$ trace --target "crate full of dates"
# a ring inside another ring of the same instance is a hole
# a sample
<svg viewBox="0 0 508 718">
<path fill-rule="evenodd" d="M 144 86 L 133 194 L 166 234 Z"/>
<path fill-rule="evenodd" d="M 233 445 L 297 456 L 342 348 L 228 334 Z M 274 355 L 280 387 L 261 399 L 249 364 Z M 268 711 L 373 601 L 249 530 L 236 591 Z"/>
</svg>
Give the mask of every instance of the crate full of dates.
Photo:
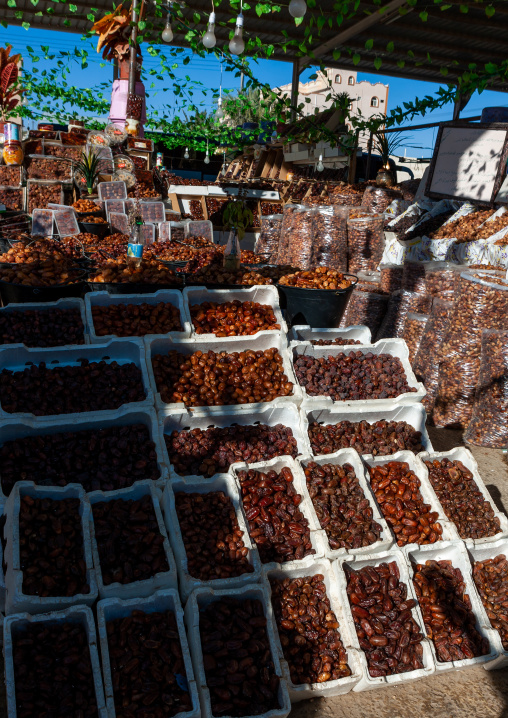
<svg viewBox="0 0 508 718">
<path fill-rule="evenodd" d="M 318 559 L 305 568 L 288 568 L 283 566 L 265 572 L 265 585 L 269 591 L 273 614 L 272 619 L 278 641 L 283 673 L 287 682 L 292 703 L 311 698 L 340 696 L 349 693 L 362 678 L 362 667 L 358 651 L 352 647 L 352 640 L 340 601 L 337 580 L 329 562 L 325 559 Z M 294 618 L 296 610 L 299 618 Z M 305 630 L 299 631 L 300 625 Z"/>
<path fill-rule="evenodd" d="M 225 407 L 211 419 L 209 409 L 178 413 L 168 410 L 159 411 L 160 442 L 166 464 L 169 468 L 171 481 L 187 482 L 206 481 L 227 473 L 231 464 L 241 460 L 251 463 L 270 460 L 276 456 L 295 456 L 308 452 L 308 444 L 301 431 L 298 411 L 296 405 L 280 403 L 277 399 L 255 411 L 241 407 Z"/>
<path fill-rule="evenodd" d="M 163 589 L 146 598 L 136 598 L 125 600 L 114 598 L 99 601 L 97 605 L 97 620 L 107 707 L 109 718 L 124 715 L 142 715 L 147 711 L 152 715 L 177 716 L 181 718 L 200 718 L 201 714 L 199 700 L 183 618 L 183 613 L 178 592 L 173 589 Z M 142 687 L 149 684 L 151 690 L 143 692 Z M 145 703 L 149 699 L 149 708 Z"/>
<path fill-rule="evenodd" d="M 291 339 L 295 341 L 304 341 L 319 346 L 336 345 L 345 346 L 363 344 L 372 344 L 372 339 L 370 329 L 364 325 L 352 326 L 344 329 L 326 328 L 313 328 L 308 325 L 294 325 L 291 330 Z"/>
<path fill-rule="evenodd" d="M 419 457 L 408 451 L 400 451 L 388 457 L 376 457 L 365 460 L 370 487 L 381 512 L 392 532 L 397 545 L 405 550 L 423 545 L 435 544 L 445 541 L 459 541 L 459 536 L 455 525 L 449 521 L 443 511 L 428 477 L 427 469 Z"/>
<path fill-rule="evenodd" d="M 90 345 L 83 347 L 34 349 L 18 346 L 0 348 L 0 418 L 26 418 L 65 415 L 69 422 L 85 413 L 109 412 L 117 410 L 122 406 L 131 406 L 138 409 L 153 406 L 153 397 L 146 365 L 143 345 L 140 339 L 121 340 L 117 339 L 101 345 Z"/>
<path fill-rule="evenodd" d="M 480 475 L 477 462 L 470 451 L 464 447 L 458 447 L 448 452 L 420 453 L 419 457 L 424 463 L 428 471 L 429 480 L 435 492 L 443 513 L 456 527 L 460 537 L 468 547 L 482 545 L 508 536 L 508 519 L 504 513 L 498 511 L 495 503 Z"/>
<path fill-rule="evenodd" d="M 28 347 L 47 347 L 89 343 L 84 301 L 77 298 L 63 298 L 54 303 L 39 303 L 9 304 L 0 310 L 0 345 L 21 343 Z"/>
<path fill-rule="evenodd" d="M 208 339 L 219 337 L 226 339 L 234 336 L 245 335 L 258 336 L 259 332 L 266 333 L 287 333 L 287 326 L 281 313 L 277 288 L 268 286 L 257 286 L 246 289 L 210 290 L 203 287 L 187 287 L 182 291 L 188 314 L 190 314 L 194 335 Z"/>
<path fill-rule="evenodd" d="M 405 342 L 399 339 L 379 340 L 374 345 L 363 345 L 345 351 L 343 346 L 317 346 L 300 342 L 291 342 L 289 350 L 291 354 L 296 377 L 302 390 L 304 404 L 310 406 L 317 401 L 344 402 L 345 406 L 350 405 L 364 408 L 375 401 L 383 408 L 421 401 L 426 392 L 423 384 L 417 381 L 408 359 L 408 351 Z"/>
<path fill-rule="evenodd" d="M 434 451 L 425 425 L 427 415 L 421 403 L 403 405 L 392 408 L 375 408 L 372 404 L 358 409 L 353 406 L 345 407 L 338 403 L 331 404 L 324 400 L 311 406 L 304 406 L 300 408 L 302 431 L 308 440 L 313 454 L 317 456 L 330 454 L 345 448 L 353 448 L 365 459 L 375 456 L 387 456 L 403 449 L 418 454 L 422 451 Z"/>
<path fill-rule="evenodd" d="M 27 185 L 27 210 L 30 215 L 34 209 L 46 209 L 49 203 L 64 205 L 64 192 L 62 182 L 55 181 L 33 180 L 28 180 Z"/>
<path fill-rule="evenodd" d="M 201 702 L 202 718 L 224 715 L 233 716 L 262 716 L 266 718 L 286 718 L 291 710 L 291 705 L 286 682 L 283 677 L 266 588 L 252 584 L 245 587 L 223 591 L 216 591 L 212 589 L 198 589 L 192 593 L 185 607 L 185 620 L 195 675 Z M 239 650 L 243 657 L 238 662 L 238 672 L 231 674 L 226 669 L 235 660 Z"/>
<path fill-rule="evenodd" d="M 94 617 L 90 608 L 86 606 L 76 606 L 61 611 L 33 616 L 23 613 L 6 617 L 3 622 L 3 646 L 5 662 L 5 680 L 7 699 L 8 717 L 77 714 L 109 718 L 105 700 L 98 650 Z"/>
<path fill-rule="evenodd" d="M 352 639 L 352 645 L 359 651 L 363 670 L 362 680 L 353 688 L 355 692 L 396 685 L 424 678 L 435 673 L 435 665 L 430 643 L 426 637 L 422 617 L 418 606 L 406 560 L 402 553 L 395 550 L 359 559 L 347 557 L 333 563 L 332 568 L 338 581 L 340 600 Z M 381 593 L 383 600 L 378 600 L 371 606 L 364 608 L 361 604 L 367 599 L 367 586 L 372 593 L 372 586 L 377 587 L 376 594 Z"/>
<path fill-rule="evenodd" d="M 27 172 L 29 180 L 55 180 L 68 183 L 72 183 L 73 171 L 72 162 L 65 159 L 60 159 L 51 157 L 37 156 L 31 155 L 27 165 Z"/>
<path fill-rule="evenodd" d="M 25 188 L 21 187 L 14 187 L 0 186 L 0 204 L 4 205 L 7 211 L 15 211 L 20 212 L 24 210 L 25 206 Z"/>
<path fill-rule="evenodd" d="M 142 410 L 130 409 L 116 411 L 106 418 L 80 418 L 73 420 L 71 430 L 67 419 L 43 419 L 12 421 L 5 421 L 0 424 L 0 452 L 2 460 L 0 501 L 9 496 L 14 486 L 21 478 L 45 486 L 65 486 L 69 484 L 81 484 L 86 492 L 101 490 L 111 491 L 128 487 L 138 481 L 150 479 L 158 486 L 164 486 L 167 476 L 167 469 L 163 461 L 158 434 L 157 418 L 152 408 Z"/>
<path fill-rule="evenodd" d="M 278 402 L 300 404 L 301 394 L 295 380 L 284 337 L 272 334 L 261 334 L 256 337 L 233 337 L 225 341 L 221 339 L 206 340 L 193 338 L 173 341 L 169 339 L 156 339 L 145 342 L 147 365 L 151 384 L 155 393 L 156 408 L 181 411 L 186 407 L 210 407 L 210 413 L 219 413 L 223 405 L 243 405 L 255 410 L 276 398 Z"/>
<path fill-rule="evenodd" d="M 312 503 L 311 528 L 325 531 L 327 544 L 325 556 L 329 561 L 348 555 L 369 555 L 390 549 L 394 542 L 393 536 L 381 515 L 365 473 L 365 468 L 359 455 L 355 450 L 345 448 L 326 456 L 315 458 L 309 455 L 298 458 L 304 485 L 302 492 Z"/>
<path fill-rule="evenodd" d="M 267 462 L 249 463 L 239 462 L 231 466 L 230 472 L 234 477 L 240 491 L 243 512 L 245 513 L 250 538 L 257 547 L 264 570 L 282 565 L 291 566 L 306 566 L 316 558 L 322 558 L 325 554 L 327 543 L 326 535 L 315 520 L 314 510 L 306 489 L 304 476 L 298 462 L 289 456 L 274 458 Z"/>
<path fill-rule="evenodd" d="M 479 596 L 483 615 L 478 614 L 482 625 L 494 629 L 489 637 L 491 645 L 498 651 L 498 657 L 483 666 L 487 670 L 497 669 L 508 665 L 508 622 L 505 605 L 508 583 L 508 539 L 502 538 L 479 546 L 469 546 L 468 551 L 472 566 L 472 578 Z"/>
<path fill-rule="evenodd" d="M 90 537 L 91 507 L 83 488 L 74 484 L 63 487 L 36 486 L 33 482 L 21 481 L 16 484 L 5 504 L 4 540 L 5 544 L 4 560 L 6 567 L 6 614 L 26 611 L 33 614 L 59 610 L 80 604 L 92 605 L 97 599 L 98 593 Z"/>
<path fill-rule="evenodd" d="M 406 554 L 411 578 L 425 627 L 427 637 L 430 641 L 437 672 L 444 672 L 486 664 L 498 657 L 494 630 L 484 623 L 484 611 L 472 577 L 471 563 L 466 548 L 462 542 L 443 542 L 434 546 L 424 546 L 408 550 Z"/>
<path fill-rule="evenodd" d="M 217 590 L 240 587 L 261 581 L 261 564 L 258 550 L 249 537 L 245 518 L 242 511 L 238 489 L 232 476 L 226 474 L 210 481 L 189 483 L 175 481 L 165 488 L 162 500 L 165 522 L 177 564 L 180 595 L 184 603 L 196 588 L 211 588 Z"/>
<path fill-rule="evenodd" d="M 148 480 L 137 482 L 128 488 L 107 492 L 97 491 L 89 494 L 93 520 L 91 524 L 91 544 L 97 575 L 99 598 L 129 598 L 149 596 L 156 590 L 166 588 L 177 588 L 178 583 L 176 566 L 169 542 L 160 506 L 161 492 Z"/>
<path fill-rule="evenodd" d="M 85 295 L 86 314 L 91 343 L 103 343 L 119 336 L 132 336 L 153 338 L 158 335 L 164 335 L 174 338 L 188 338 L 191 334 L 191 326 L 181 292 L 177 290 L 160 290 L 152 294 L 132 294 L 112 295 L 107 292 L 93 292 Z"/>
</svg>

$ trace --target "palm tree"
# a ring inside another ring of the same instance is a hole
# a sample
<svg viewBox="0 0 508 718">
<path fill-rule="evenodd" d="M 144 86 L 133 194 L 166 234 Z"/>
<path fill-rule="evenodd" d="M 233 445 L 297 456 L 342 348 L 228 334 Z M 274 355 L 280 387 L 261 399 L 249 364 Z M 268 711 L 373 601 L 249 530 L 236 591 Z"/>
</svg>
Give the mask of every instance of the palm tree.
<svg viewBox="0 0 508 718">
<path fill-rule="evenodd" d="M 273 103 L 269 100 L 264 98 L 259 88 L 250 88 L 246 90 L 237 90 L 235 95 L 231 94 L 224 98 L 222 105 L 225 117 L 224 123 L 230 126 L 242 125 L 245 122 L 258 122 L 265 119 L 269 120 L 273 119 L 274 115 L 272 108 Z"/>
</svg>

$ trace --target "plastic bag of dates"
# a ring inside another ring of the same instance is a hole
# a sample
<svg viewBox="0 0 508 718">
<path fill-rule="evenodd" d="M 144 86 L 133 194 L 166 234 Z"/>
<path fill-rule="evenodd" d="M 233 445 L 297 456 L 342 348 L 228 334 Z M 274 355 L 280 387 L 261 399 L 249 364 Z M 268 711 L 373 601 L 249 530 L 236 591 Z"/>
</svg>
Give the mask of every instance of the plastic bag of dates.
<svg viewBox="0 0 508 718">
<path fill-rule="evenodd" d="M 508 280 L 475 273 L 462 273 L 447 335 L 442 344 L 440 353 L 438 394 L 433 416 L 435 424 L 440 427 L 466 428 L 471 417 L 476 387 L 480 372 L 481 339 L 483 329 L 505 330 L 508 313 Z"/>
<path fill-rule="evenodd" d="M 269 263 L 276 261 L 279 249 L 279 242 L 281 235 L 281 231 L 283 219 L 283 214 L 261 216 L 261 230 L 259 238 L 255 241 L 254 252 L 257 254 L 267 255 Z"/>
<path fill-rule="evenodd" d="M 312 267 L 326 266 L 343 272 L 347 272 L 347 224 L 350 208 L 341 206 L 319 206 L 315 208 L 313 219 L 313 230 Z"/>
<path fill-rule="evenodd" d="M 402 199 L 402 194 L 397 190 L 387 188 L 372 186 L 368 186 L 364 192 L 361 204 L 362 208 L 378 213 L 383 213 L 388 206 L 396 199 Z"/>
<path fill-rule="evenodd" d="M 495 330 L 484 330 L 482 334 L 481 347 L 481 358 L 479 380 L 476 389 L 471 420 L 464 435 L 465 441 L 477 445 L 493 448 L 508 448 L 508 330 L 499 331 Z"/>
<path fill-rule="evenodd" d="M 432 306 L 432 297 L 427 295 L 405 290 L 401 290 L 391 294 L 385 316 L 376 336 L 376 341 L 383 338 L 402 337 L 406 319 L 408 312 L 428 313 Z"/>
<path fill-rule="evenodd" d="M 376 270 L 381 260 L 384 252 L 385 240 L 383 224 L 384 224 L 384 219 L 382 214 L 366 214 L 365 216 L 351 217 L 347 221 L 348 233 L 348 265 L 349 271 L 354 272 L 362 270 Z"/>
<path fill-rule="evenodd" d="M 434 297 L 439 297 L 443 299 L 453 299 L 460 279 L 460 272 L 464 271 L 464 267 L 448 262 L 430 262 L 425 264 L 425 278 L 426 292 Z"/>
<path fill-rule="evenodd" d="M 283 211 L 283 217 L 280 235 L 280 240 L 276 264 L 290 264 L 289 260 L 290 252 L 290 243 L 296 230 L 296 218 L 298 210 L 306 209 L 305 205 L 299 204 L 286 204 Z"/>
<path fill-rule="evenodd" d="M 382 264 L 380 267 L 380 287 L 385 293 L 389 294 L 402 288 L 403 266 L 392 264 Z"/>
<path fill-rule="evenodd" d="M 450 313 L 454 303 L 440 299 L 435 299 L 417 352 L 412 365 L 417 379 L 423 383 L 427 391 L 422 403 L 430 417 L 436 400 L 438 384 L 438 358 L 442 341 L 448 329 Z"/>
<path fill-rule="evenodd" d="M 385 314 L 388 302 L 388 296 L 377 292 L 365 291 L 363 286 L 357 286 L 353 291 L 349 300 L 343 319 L 341 320 L 340 327 L 344 327 L 362 325 L 368 326 L 373 337 L 377 332 Z"/>
<path fill-rule="evenodd" d="M 315 211 L 308 207 L 304 207 L 293 212 L 292 231 L 288 248 L 288 260 L 290 264 L 298 266 L 304 269 L 310 269 L 312 262 L 313 239 L 314 235 L 314 227 L 313 223 Z"/>
<path fill-rule="evenodd" d="M 412 365 L 425 332 L 426 325 L 429 318 L 429 314 L 422 314 L 410 312 L 407 315 L 402 338 L 405 340 L 408 347 L 410 364 L 411 362 Z"/>
<path fill-rule="evenodd" d="M 402 283 L 402 288 L 408 291 L 423 294 L 427 294 L 426 284 L 425 263 L 421 262 L 406 261 L 403 266 Z"/>
</svg>

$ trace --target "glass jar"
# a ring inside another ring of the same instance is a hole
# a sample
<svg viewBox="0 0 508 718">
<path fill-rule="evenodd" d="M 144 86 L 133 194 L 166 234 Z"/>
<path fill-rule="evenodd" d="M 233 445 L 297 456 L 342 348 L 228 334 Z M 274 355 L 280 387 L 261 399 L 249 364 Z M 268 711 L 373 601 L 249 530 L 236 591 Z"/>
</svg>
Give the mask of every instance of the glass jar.
<svg viewBox="0 0 508 718">
<path fill-rule="evenodd" d="M 14 123 L 4 123 L 4 129 L 5 143 L 3 151 L 3 158 L 6 165 L 20 165 L 23 163 L 24 155 L 20 139 L 20 126 Z"/>
</svg>

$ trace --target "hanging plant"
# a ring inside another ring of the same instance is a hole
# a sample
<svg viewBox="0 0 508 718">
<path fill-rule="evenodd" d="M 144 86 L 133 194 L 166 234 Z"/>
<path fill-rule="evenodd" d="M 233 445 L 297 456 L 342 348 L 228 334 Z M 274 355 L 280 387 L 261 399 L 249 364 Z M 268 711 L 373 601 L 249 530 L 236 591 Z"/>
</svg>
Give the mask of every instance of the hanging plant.
<svg viewBox="0 0 508 718">
<path fill-rule="evenodd" d="M 17 113 L 14 112 L 20 103 L 24 89 L 19 86 L 19 64 L 21 61 L 21 54 L 18 54 L 10 56 L 12 45 L 7 45 L 6 48 L 0 48 L 0 111 L 1 119 L 4 123 Z"/>
</svg>

